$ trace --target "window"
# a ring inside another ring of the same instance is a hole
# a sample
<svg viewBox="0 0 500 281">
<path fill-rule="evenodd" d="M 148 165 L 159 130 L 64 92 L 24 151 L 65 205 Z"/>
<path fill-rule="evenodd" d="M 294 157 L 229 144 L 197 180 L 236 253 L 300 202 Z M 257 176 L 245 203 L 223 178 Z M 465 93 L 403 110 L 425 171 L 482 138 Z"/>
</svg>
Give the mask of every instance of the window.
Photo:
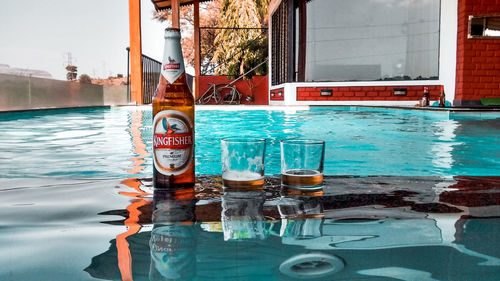
<svg viewBox="0 0 500 281">
<path fill-rule="evenodd" d="M 439 59 L 440 11 L 440 0 L 413 1 L 405 0 L 310 0 L 306 8 L 306 46 L 305 81 L 366 81 L 389 80 L 421 80 L 438 79 Z"/>
<path fill-rule="evenodd" d="M 469 38 L 500 38 L 500 16 L 469 16 Z"/>
<path fill-rule="evenodd" d="M 273 14 L 271 19 L 272 23 L 271 37 L 272 59 L 271 63 L 272 67 L 271 79 L 272 85 L 276 85 L 288 82 L 289 71 L 288 62 L 289 54 L 288 37 L 293 35 L 287 34 L 288 18 L 288 1 L 283 0 L 277 9 Z"/>
</svg>

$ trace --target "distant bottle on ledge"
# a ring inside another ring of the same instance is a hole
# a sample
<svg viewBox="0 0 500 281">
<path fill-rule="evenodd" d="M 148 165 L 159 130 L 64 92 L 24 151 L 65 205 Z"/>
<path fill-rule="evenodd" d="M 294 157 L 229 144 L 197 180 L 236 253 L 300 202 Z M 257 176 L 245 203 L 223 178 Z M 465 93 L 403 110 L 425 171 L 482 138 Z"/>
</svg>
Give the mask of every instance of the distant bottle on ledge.
<svg viewBox="0 0 500 281">
<path fill-rule="evenodd" d="M 425 87 L 424 88 L 424 96 L 423 94 L 422 99 L 414 106 L 429 106 L 430 95 L 429 92 L 429 88 Z"/>
<path fill-rule="evenodd" d="M 424 92 L 421 102 L 421 106 L 426 107 L 424 106 L 429 106 L 430 100 L 430 94 L 428 88 L 429 87 L 424 87 Z"/>
<path fill-rule="evenodd" d="M 445 102 L 446 104 L 445 97 L 444 86 L 442 85 L 441 84 L 439 99 L 439 107 L 445 107 Z"/>
<path fill-rule="evenodd" d="M 181 39 L 180 30 L 175 28 L 166 28 L 165 33 L 165 45 L 160 80 L 152 101 L 153 109 L 153 184 L 156 189 L 180 189 L 193 187 L 195 180 L 194 153 L 194 98 L 187 84 L 180 39 Z"/>
</svg>

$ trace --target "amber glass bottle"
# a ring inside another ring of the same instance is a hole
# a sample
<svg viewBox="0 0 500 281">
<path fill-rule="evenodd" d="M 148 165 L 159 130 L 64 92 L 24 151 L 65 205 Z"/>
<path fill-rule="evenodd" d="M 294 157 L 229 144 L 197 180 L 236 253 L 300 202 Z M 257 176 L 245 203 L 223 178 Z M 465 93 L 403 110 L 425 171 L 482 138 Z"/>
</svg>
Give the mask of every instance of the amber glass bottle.
<svg viewBox="0 0 500 281">
<path fill-rule="evenodd" d="M 194 160 L 194 98 L 188 86 L 184 66 L 180 38 L 180 29 L 168 28 L 165 31 L 165 44 L 160 81 L 154 95 L 152 103 L 153 109 L 153 179 L 154 187 L 158 189 L 181 189 L 194 186 L 195 177 Z"/>
</svg>

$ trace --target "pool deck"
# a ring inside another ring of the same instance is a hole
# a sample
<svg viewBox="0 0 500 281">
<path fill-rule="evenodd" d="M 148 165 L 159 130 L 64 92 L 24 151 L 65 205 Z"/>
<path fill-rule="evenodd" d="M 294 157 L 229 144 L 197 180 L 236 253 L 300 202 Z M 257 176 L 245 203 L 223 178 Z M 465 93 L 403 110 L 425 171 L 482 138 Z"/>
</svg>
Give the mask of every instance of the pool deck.
<svg viewBox="0 0 500 281">
<path fill-rule="evenodd" d="M 467 215 L 478 217 L 500 217 L 500 177 L 464 176 L 440 176 L 416 177 L 394 176 L 325 176 L 323 188 L 318 190 L 299 190 L 282 187 L 279 176 L 266 177 L 265 188 L 258 190 L 228 190 L 223 188 L 221 177 L 208 175 L 197 177 L 195 190 L 197 221 L 220 221 L 221 197 L 229 195 L 242 196 L 248 199 L 263 197 L 264 215 L 267 219 L 280 220 L 279 201 L 288 198 L 315 202 L 322 205 L 321 209 L 311 208 L 313 212 L 321 211 L 328 219 L 343 218 L 363 218 L 367 219 L 386 218 L 399 218 L 418 217 L 430 213 L 456 214 L 460 216 Z M 38 205 L 36 201 L 44 200 L 33 196 L 34 189 L 45 198 L 57 198 L 70 193 L 75 188 L 97 198 L 108 198 L 120 205 L 133 193 L 147 200 L 152 199 L 159 192 L 166 194 L 172 191 L 154 190 L 150 178 L 100 179 L 31 178 L 0 178 L 0 194 L 10 198 L 9 204 L 13 206 L 23 205 L 28 201 L 34 205 Z M 152 205 L 143 210 L 147 213 L 152 213 Z M 126 196 L 109 197 L 110 192 Z M 144 223 L 150 222 L 151 217 L 146 215 Z M 4 211 L 12 207 L 4 206 Z"/>
</svg>

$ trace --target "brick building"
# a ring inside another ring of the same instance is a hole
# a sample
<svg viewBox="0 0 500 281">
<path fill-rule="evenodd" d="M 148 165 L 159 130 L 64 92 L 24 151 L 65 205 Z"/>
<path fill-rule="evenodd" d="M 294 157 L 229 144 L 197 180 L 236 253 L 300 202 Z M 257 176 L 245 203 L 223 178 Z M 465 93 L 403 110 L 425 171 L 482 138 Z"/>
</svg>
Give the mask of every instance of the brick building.
<svg viewBox="0 0 500 281">
<path fill-rule="evenodd" d="M 431 103 L 437 100 L 442 86 L 447 100 L 455 106 L 478 106 L 500 100 L 500 0 L 425 0 L 420 1 L 398 0 L 272 0 L 269 7 L 270 104 L 339 105 L 343 104 L 412 106 L 422 98 L 424 86 L 430 89 Z"/>
</svg>

